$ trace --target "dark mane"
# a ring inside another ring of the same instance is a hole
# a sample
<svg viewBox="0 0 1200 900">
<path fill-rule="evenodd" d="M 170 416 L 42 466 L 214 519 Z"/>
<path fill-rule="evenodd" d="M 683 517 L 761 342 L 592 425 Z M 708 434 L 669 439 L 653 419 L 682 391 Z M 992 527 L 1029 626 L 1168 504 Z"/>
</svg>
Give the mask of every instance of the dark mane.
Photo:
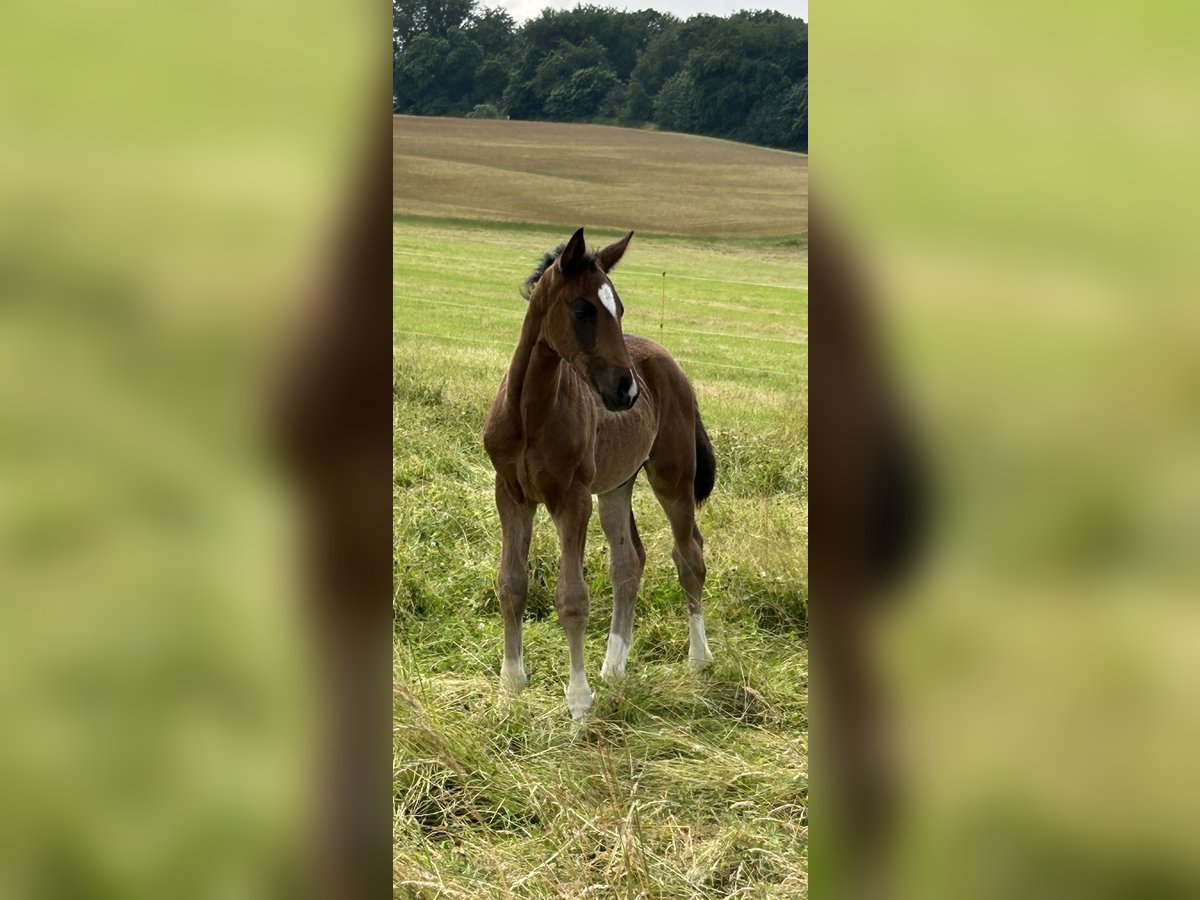
<svg viewBox="0 0 1200 900">
<path fill-rule="evenodd" d="M 520 289 L 520 295 L 528 301 L 535 285 L 544 273 L 565 250 L 567 244 L 560 244 L 552 251 L 545 254 L 540 262 L 523 283 Z M 589 269 L 595 269 L 595 255 L 589 252 L 584 263 L 585 267 Z"/>
</svg>

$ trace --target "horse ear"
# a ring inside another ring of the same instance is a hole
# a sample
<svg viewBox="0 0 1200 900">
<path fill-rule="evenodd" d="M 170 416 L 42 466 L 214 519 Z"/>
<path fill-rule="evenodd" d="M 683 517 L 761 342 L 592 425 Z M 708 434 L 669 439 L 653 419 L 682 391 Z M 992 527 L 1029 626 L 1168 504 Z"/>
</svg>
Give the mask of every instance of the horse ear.
<svg viewBox="0 0 1200 900">
<path fill-rule="evenodd" d="M 570 274 L 578 270 L 586 258 L 586 247 L 584 237 L 584 228 L 580 227 L 572 236 L 559 258 L 560 268 L 565 274 Z"/>
<path fill-rule="evenodd" d="M 632 230 L 623 238 L 597 252 L 597 260 L 602 270 L 607 272 L 614 268 L 623 256 L 634 233 Z"/>
</svg>

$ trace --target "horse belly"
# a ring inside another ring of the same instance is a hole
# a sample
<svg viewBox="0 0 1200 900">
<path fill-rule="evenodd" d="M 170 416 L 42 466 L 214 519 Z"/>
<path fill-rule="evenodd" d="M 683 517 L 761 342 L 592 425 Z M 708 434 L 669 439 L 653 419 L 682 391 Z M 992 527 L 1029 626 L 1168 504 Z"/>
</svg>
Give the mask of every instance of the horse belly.
<svg viewBox="0 0 1200 900">
<path fill-rule="evenodd" d="M 657 423 L 647 404 L 645 410 L 635 406 L 632 410 L 621 413 L 601 412 L 597 425 L 595 452 L 595 474 L 591 493 L 601 494 L 620 486 L 636 474 L 648 457 L 657 433 Z"/>
</svg>

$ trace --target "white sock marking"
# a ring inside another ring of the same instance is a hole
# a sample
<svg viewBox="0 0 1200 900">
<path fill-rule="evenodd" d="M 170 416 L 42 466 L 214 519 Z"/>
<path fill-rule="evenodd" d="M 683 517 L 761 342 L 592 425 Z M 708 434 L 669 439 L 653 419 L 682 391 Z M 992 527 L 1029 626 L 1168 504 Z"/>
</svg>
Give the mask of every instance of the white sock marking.
<svg viewBox="0 0 1200 900">
<path fill-rule="evenodd" d="M 516 660 L 511 662 L 506 658 L 502 660 L 501 673 L 502 686 L 512 693 L 519 693 L 524 687 L 526 683 L 526 674 L 523 667 L 523 654 L 517 656 Z"/>
<path fill-rule="evenodd" d="M 584 671 L 571 671 L 569 682 L 565 690 L 566 701 L 569 710 L 574 719 L 582 718 L 590 709 L 592 704 L 592 693 Z"/>
<path fill-rule="evenodd" d="M 599 289 L 599 298 L 604 306 L 614 318 L 617 318 L 617 311 L 615 299 L 612 289 L 608 283 L 603 283 Z"/>
<path fill-rule="evenodd" d="M 707 641 L 703 615 L 689 615 L 689 658 L 694 665 L 701 666 L 711 661 L 713 657 Z"/>
<path fill-rule="evenodd" d="M 629 647 L 620 635 L 610 632 L 608 640 L 606 658 L 601 671 L 601 677 L 610 680 L 614 678 L 620 678 L 624 676 Z"/>
</svg>

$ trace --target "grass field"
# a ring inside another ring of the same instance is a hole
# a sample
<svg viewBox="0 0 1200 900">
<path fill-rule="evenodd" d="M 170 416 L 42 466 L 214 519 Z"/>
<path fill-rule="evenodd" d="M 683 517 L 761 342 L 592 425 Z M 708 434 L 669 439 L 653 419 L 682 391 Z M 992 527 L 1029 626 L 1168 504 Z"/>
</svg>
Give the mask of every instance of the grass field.
<svg viewBox="0 0 1200 900">
<path fill-rule="evenodd" d="M 750 237 L 803 235 L 807 232 L 808 161 L 803 155 L 698 136 L 592 125 L 396 116 L 393 120 L 393 208 L 403 214 L 463 219 L 539 223 L 577 223 L 668 234 Z"/>
<path fill-rule="evenodd" d="M 693 378 L 718 458 L 717 490 L 701 512 L 709 574 L 705 596 L 715 665 L 698 677 L 687 666 L 686 604 L 672 568 L 667 523 L 644 482 L 635 492 L 634 506 L 648 554 L 626 682 L 613 688 L 598 678 L 612 604 L 603 536 L 593 520 L 585 561 L 593 607 L 587 642 L 589 676 L 596 694 L 593 715 L 578 727 L 565 710 L 566 646 L 552 607 L 558 545 L 544 510 L 534 526 L 525 660 L 530 685 L 515 702 L 498 694 L 501 629 L 495 583 L 500 531 L 491 495 L 492 471 L 479 437 L 488 405 L 511 356 L 525 308 L 516 288 L 542 253 L 569 236 L 570 228 L 418 217 L 401 208 L 394 220 L 395 598 L 395 891 L 400 897 L 799 897 L 807 894 L 807 269 L 801 231 L 766 231 L 755 239 L 638 235 L 614 277 L 626 308 L 625 329 L 664 342 Z M 598 245 L 619 234 L 589 227 L 589 240 Z M 578 209 L 568 221 L 591 225 L 596 220 Z M 398 145 L 397 168 L 405 168 L 404 145 Z"/>
</svg>

